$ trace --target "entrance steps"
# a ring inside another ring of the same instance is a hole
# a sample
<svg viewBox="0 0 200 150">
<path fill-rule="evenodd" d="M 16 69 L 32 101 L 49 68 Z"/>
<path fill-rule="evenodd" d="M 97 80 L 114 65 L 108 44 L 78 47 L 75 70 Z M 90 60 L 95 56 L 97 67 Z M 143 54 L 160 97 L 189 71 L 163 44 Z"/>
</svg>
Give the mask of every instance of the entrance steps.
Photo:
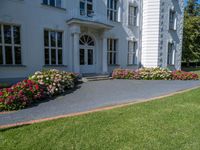
<svg viewBox="0 0 200 150">
<path fill-rule="evenodd" d="M 108 80 L 112 79 L 109 74 L 83 74 L 82 81 L 84 82 L 97 81 Z"/>
</svg>

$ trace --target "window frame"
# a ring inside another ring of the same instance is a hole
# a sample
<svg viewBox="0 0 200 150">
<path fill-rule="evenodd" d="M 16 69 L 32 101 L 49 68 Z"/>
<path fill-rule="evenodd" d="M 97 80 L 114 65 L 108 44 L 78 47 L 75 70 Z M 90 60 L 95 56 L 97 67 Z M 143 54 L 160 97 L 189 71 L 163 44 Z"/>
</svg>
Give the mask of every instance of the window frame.
<svg viewBox="0 0 200 150">
<path fill-rule="evenodd" d="M 64 64 L 63 59 L 63 55 L 64 39 L 64 31 L 59 30 L 47 29 L 45 28 L 43 32 L 43 33 L 44 49 L 43 47 L 44 51 L 44 64 L 46 66 L 62 66 Z M 52 49 L 56 51 L 56 60 L 55 58 L 56 63 L 54 65 L 52 62 Z M 63 34 L 61 35 L 62 37 L 62 46 L 60 47 L 58 47 L 58 33 L 59 33 Z M 51 37 L 51 33 L 55 33 L 55 46 L 52 46 Z M 45 45 L 45 32 L 49 33 L 48 34 L 48 46 Z M 63 51 L 62 52 L 62 56 L 60 57 L 62 57 L 61 62 L 63 63 L 59 63 L 59 50 Z M 46 53 L 45 51 L 48 50 L 48 62 L 50 63 L 46 63 Z"/>
<path fill-rule="evenodd" d="M 170 9 L 169 12 L 169 30 L 176 30 L 176 11 L 172 9 Z"/>
<path fill-rule="evenodd" d="M 108 56 L 107 54 L 107 59 L 108 65 L 117 65 L 118 59 L 118 39 L 108 38 L 107 41 L 107 52 Z M 112 58 L 111 60 L 109 59 Z M 111 44 L 112 42 L 112 46 Z"/>
<path fill-rule="evenodd" d="M 132 40 L 128 41 L 128 57 L 127 64 L 130 65 L 137 65 L 138 64 L 137 60 L 138 48 L 138 42 L 136 41 L 130 41 Z M 131 55 L 133 60 L 131 61 L 129 60 Z M 130 44 L 132 43 L 132 47 L 133 46 L 131 50 L 130 48 Z"/>
<path fill-rule="evenodd" d="M 138 26 L 138 6 L 137 6 L 133 4 L 129 4 L 128 15 L 128 25 L 131 26 Z M 131 9 L 132 7 L 132 11 Z"/>
<path fill-rule="evenodd" d="M 58 0 L 54 0 L 54 5 L 52 5 L 50 4 L 50 0 L 46 0 L 47 2 L 46 4 L 45 0 L 43 0 L 42 3 L 44 5 L 51 6 L 49 7 L 61 8 L 62 10 L 63 6 L 62 8 L 63 2 L 64 1 L 60 0 L 60 6 L 58 6 L 57 2 L 58 4 Z"/>
<path fill-rule="evenodd" d="M 81 16 L 93 17 L 94 11 L 94 0 L 91 1 L 93 2 L 91 2 L 87 0 L 79 0 L 80 17 Z M 91 11 L 90 14 L 87 6 L 90 5 L 92 6 L 92 10 L 89 11 Z M 84 3 L 84 8 L 82 11 L 81 8 L 81 3 Z M 82 13 L 83 11 L 83 15 Z"/>
<path fill-rule="evenodd" d="M 168 46 L 167 59 L 167 65 L 170 66 L 174 66 L 175 65 L 175 61 L 176 53 L 175 46 L 174 42 L 168 42 Z"/>
<path fill-rule="evenodd" d="M 118 9 L 119 7 L 119 0 L 107 0 L 107 18 L 111 21 L 115 22 L 119 22 L 118 14 L 119 15 Z M 111 1 L 113 1 L 112 5 L 113 7 L 112 9 L 111 6 Z M 116 10 L 115 8 L 116 5 Z M 115 16 L 116 13 L 116 18 Z M 111 18 L 112 15 L 112 20 Z"/>
<path fill-rule="evenodd" d="M 22 38 L 21 29 L 21 25 L 16 24 L 2 23 L 0 21 L 0 28 L 1 36 L 0 41 L 1 39 L 0 46 L 1 48 L 2 46 L 2 56 L 3 60 L 1 61 L 4 63 L 0 64 L 1 65 L 5 66 L 9 65 L 14 66 L 21 65 L 23 64 L 22 59 Z M 4 26 L 10 26 L 11 30 L 11 43 L 5 43 Z M 12 63 L 10 64 L 6 62 L 6 47 L 11 47 L 12 59 Z M 19 45 L 17 42 L 17 44 L 15 43 L 14 32 L 14 27 L 18 27 L 19 29 Z M 15 48 L 20 48 L 20 63 L 15 63 L 17 62 L 16 57 L 16 53 Z"/>
</svg>

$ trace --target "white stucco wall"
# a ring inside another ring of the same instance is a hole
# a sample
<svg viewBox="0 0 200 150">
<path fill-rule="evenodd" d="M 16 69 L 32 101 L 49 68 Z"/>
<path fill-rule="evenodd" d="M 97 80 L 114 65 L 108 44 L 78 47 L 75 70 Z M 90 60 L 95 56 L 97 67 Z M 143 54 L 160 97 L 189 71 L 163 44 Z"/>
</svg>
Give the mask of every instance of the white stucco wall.
<svg viewBox="0 0 200 150">
<path fill-rule="evenodd" d="M 94 22 L 99 22 L 103 24 L 107 24 L 114 27 L 110 30 L 102 30 L 101 28 L 97 28 L 93 26 L 80 26 L 81 35 L 83 33 L 90 34 L 95 37 L 96 43 L 96 73 L 102 73 L 102 51 L 103 47 L 102 42 L 102 36 L 118 40 L 118 48 L 117 65 L 113 66 L 108 66 L 108 71 L 110 72 L 115 68 L 119 67 L 124 68 L 131 68 L 136 69 L 141 64 L 147 67 L 156 67 L 160 65 L 166 66 L 167 47 L 165 42 L 172 37 L 177 43 L 176 69 L 180 68 L 180 63 L 182 43 L 182 32 L 183 10 L 183 0 L 182 0 L 176 4 L 174 0 L 167 1 L 161 0 L 119 0 L 119 15 L 118 13 L 119 22 L 112 22 L 107 20 L 107 0 L 94 0 L 94 10 L 95 14 L 93 18 L 85 18 L 83 17 L 79 18 L 79 0 L 63 0 L 63 9 L 59 9 L 42 5 L 42 0 L 0 0 L 0 23 L 5 24 L 16 24 L 21 26 L 22 62 L 24 66 L 0 66 L 0 78 L 15 78 L 26 77 L 38 70 L 44 69 L 44 42 L 43 35 L 44 29 L 58 30 L 63 32 L 63 66 L 55 68 L 68 71 L 73 71 L 73 39 L 71 31 L 71 27 L 66 21 L 73 18 L 77 18 Z M 177 34 L 169 33 L 167 29 L 163 34 L 164 36 L 162 55 L 160 55 L 160 20 L 161 2 L 165 2 L 165 23 L 167 26 L 168 16 L 167 11 L 173 4 L 178 11 Z M 138 66 L 127 66 L 128 50 L 128 41 L 133 39 L 138 41 Z M 128 26 L 128 10 L 129 4 L 137 5 L 139 9 L 138 20 L 138 27 L 132 27 Z M 162 63 L 159 61 L 162 56 Z"/>
</svg>

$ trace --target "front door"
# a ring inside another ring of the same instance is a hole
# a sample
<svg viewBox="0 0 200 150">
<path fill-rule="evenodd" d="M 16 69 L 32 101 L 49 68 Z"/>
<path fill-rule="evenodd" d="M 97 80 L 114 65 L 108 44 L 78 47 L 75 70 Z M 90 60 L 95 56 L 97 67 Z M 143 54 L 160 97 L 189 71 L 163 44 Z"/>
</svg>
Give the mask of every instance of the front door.
<svg viewBox="0 0 200 150">
<path fill-rule="evenodd" d="M 90 48 L 84 47 L 86 48 L 80 48 L 80 65 L 81 73 L 95 73 L 95 62 L 94 57 L 95 59 L 94 55 L 95 57 L 94 52 L 94 48 Z"/>
<path fill-rule="evenodd" d="M 80 43 L 80 69 L 81 73 L 94 73 L 96 72 L 95 63 L 95 43 L 93 39 L 93 38 L 88 35 L 82 35 L 80 38 L 79 45 Z"/>
</svg>

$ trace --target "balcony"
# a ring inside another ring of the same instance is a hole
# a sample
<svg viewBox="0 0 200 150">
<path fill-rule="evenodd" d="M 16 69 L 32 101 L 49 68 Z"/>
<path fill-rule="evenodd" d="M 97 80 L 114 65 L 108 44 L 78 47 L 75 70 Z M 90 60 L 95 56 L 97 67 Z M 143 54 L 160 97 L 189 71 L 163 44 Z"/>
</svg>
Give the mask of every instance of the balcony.
<svg viewBox="0 0 200 150">
<path fill-rule="evenodd" d="M 113 27 L 110 23 L 111 22 L 107 19 L 107 15 L 105 14 L 106 15 L 101 14 L 97 14 L 93 11 L 91 10 L 87 11 L 79 9 L 68 10 L 67 23 L 69 24 L 73 23 L 82 24 L 95 27 L 95 26 L 98 27 L 107 28 L 109 29 Z"/>
</svg>

